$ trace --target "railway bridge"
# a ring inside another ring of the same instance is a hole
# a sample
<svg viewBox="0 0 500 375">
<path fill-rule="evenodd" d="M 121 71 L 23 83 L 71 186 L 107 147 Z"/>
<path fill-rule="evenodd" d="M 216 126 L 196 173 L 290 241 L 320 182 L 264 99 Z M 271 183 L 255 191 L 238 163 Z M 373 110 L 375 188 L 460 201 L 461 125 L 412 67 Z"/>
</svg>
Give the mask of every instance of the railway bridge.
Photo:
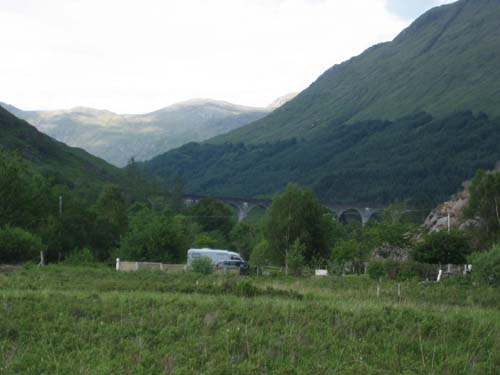
<svg viewBox="0 0 500 375">
<path fill-rule="evenodd" d="M 183 195 L 184 203 L 187 206 L 194 204 L 204 198 L 208 198 L 213 199 L 221 203 L 235 207 L 238 213 L 238 221 L 244 220 L 252 210 L 258 207 L 266 209 L 271 206 L 272 201 L 267 199 L 247 198 L 242 197 L 220 196 L 213 196 L 191 195 Z M 340 205 L 328 203 L 328 204 L 322 202 L 323 206 L 335 212 L 337 220 L 341 221 L 345 220 L 348 215 L 353 214 L 357 214 L 361 219 L 362 224 L 365 225 L 373 218 L 373 216 L 382 211 L 386 207 L 374 206 L 372 207 L 364 205 Z"/>
</svg>

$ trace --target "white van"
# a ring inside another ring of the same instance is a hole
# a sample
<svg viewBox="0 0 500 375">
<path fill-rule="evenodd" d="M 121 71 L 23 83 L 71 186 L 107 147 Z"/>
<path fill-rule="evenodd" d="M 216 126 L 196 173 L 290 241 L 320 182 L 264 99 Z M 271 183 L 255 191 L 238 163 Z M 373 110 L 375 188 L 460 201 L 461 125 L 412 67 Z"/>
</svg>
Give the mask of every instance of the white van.
<svg viewBox="0 0 500 375">
<path fill-rule="evenodd" d="M 205 248 L 200 249 L 189 249 L 187 255 L 187 264 L 191 265 L 192 260 L 203 256 L 207 257 L 211 259 L 213 265 L 220 263 L 218 262 L 233 260 L 244 262 L 243 258 L 238 253 L 230 251 L 224 250 L 213 249 Z"/>
</svg>

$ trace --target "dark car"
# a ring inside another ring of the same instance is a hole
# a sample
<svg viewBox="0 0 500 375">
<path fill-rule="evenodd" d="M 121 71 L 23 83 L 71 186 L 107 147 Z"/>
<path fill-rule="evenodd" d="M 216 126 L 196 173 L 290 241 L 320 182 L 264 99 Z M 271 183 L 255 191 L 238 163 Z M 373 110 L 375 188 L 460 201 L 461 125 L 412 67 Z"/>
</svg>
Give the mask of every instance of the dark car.
<svg viewBox="0 0 500 375">
<path fill-rule="evenodd" d="M 239 269 L 240 273 L 240 275 L 246 275 L 250 273 L 250 266 L 245 262 L 241 260 L 223 260 L 225 261 L 221 261 L 216 264 L 216 268 L 222 270 L 234 270 Z"/>
</svg>

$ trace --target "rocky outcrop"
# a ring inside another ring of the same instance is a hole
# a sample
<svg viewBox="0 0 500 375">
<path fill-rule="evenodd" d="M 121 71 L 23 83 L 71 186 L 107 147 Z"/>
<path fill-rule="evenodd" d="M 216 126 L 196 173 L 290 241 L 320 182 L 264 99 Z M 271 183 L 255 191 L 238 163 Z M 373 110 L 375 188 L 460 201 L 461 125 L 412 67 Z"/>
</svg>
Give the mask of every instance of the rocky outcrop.
<svg viewBox="0 0 500 375">
<path fill-rule="evenodd" d="M 464 190 L 451 197 L 451 199 L 441 204 L 429 214 L 424 223 L 424 227 L 428 229 L 429 232 L 434 232 L 443 230 L 454 229 L 463 230 L 478 225 L 478 219 L 469 219 L 464 216 L 464 211 L 468 204 L 469 198 L 470 197 L 468 187 L 470 182 L 466 182 L 463 184 Z"/>
</svg>

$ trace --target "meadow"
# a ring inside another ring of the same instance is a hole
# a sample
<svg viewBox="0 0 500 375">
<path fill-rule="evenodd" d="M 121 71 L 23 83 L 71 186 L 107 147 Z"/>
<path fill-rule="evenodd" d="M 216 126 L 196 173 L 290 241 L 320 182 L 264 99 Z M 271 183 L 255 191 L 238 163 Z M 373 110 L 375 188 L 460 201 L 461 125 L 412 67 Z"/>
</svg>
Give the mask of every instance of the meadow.
<svg viewBox="0 0 500 375">
<path fill-rule="evenodd" d="M 377 298 L 377 282 L 363 276 L 335 276 L 320 278 L 218 275 L 203 276 L 194 273 L 118 272 L 105 266 L 89 267 L 55 265 L 41 268 L 31 266 L 19 268 L 16 272 L 0 273 L 0 374 L 482 374 L 500 374 L 500 302 L 499 289 L 475 285 L 467 280 L 451 280 L 440 283 L 411 281 L 401 283 L 401 296 L 394 281 L 383 281 Z"/>
</svg>

